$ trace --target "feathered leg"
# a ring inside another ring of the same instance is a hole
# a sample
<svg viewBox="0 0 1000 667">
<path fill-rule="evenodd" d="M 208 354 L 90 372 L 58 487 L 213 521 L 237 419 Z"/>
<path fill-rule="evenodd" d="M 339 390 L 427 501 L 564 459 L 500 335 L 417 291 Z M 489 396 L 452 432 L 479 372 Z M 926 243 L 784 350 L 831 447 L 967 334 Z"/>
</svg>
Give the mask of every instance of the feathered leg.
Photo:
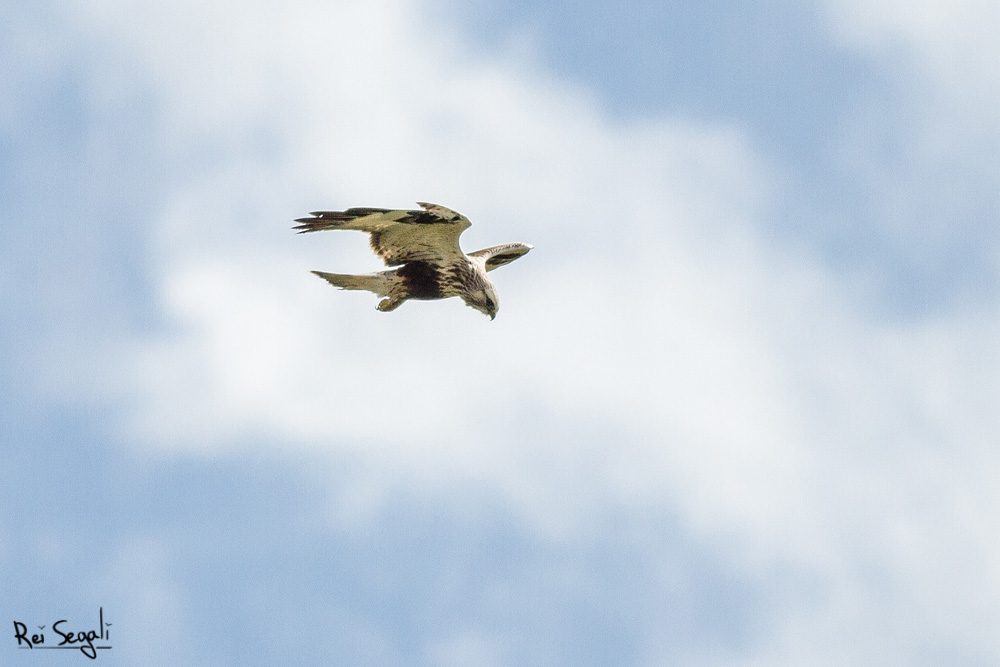
<svg viewBox="0 0 1000 667">
<path fill-rule="evenodd" d="M 384 312 L 388 312 L 394 310 L 400 306 L 406 299 L 396 296 L 391 296 L 381 300 L 377 306 L 377 310 Z"/>
<path fill-rule="evenodd" d="M 324 279 L 332 285 L 342 289 L 351 290 L 364 290 L 372 292 L 383 298 L 376 308 L 384 313 L 396 309 L 405 301 L 406 297 L 398 293 L 399 279 L 395 271 L 390 271 L 373 274 L 358 275 L 336 274 L 318 271 L 311 272 Z"/>
</svg>

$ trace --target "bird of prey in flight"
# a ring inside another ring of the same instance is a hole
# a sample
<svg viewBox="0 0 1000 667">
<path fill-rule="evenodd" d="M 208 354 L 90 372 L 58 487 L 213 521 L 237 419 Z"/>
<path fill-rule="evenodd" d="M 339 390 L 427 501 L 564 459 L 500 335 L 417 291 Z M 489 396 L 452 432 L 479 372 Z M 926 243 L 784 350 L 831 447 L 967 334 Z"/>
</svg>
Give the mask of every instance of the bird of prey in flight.
<svg viewBox="0 0 1000 667">
<path fill-rule="evenodd" d="M 392 269 L 365 275 L 347 275 L 313 271 L 317 275 L 337 287 L 350 290 L 369 290 L 382 298 L 376 309 L 385 312 L 392 311 L 408 299 L 429 300 L 460 296 L 466 304 L 494 318 L 499 308 L 499 300 L 494 286 L 487 276 L 487 272 L 517 259 L 532 249 L 531 245 L 520 243 L 506 243 L 466 254 L 460 249 L 459 236 L 472 224 L 465 216 L 445 207 L 429 203 L 417 202 L 423 210 L 398 210 L 379 208 L 351 208 L 344 211 L 320 211 L 311 213 L 311 217 L 297 219 L 299 233 L 336 229 L 356 230 L 369 233 L 371 249 Z"/>
</svg>

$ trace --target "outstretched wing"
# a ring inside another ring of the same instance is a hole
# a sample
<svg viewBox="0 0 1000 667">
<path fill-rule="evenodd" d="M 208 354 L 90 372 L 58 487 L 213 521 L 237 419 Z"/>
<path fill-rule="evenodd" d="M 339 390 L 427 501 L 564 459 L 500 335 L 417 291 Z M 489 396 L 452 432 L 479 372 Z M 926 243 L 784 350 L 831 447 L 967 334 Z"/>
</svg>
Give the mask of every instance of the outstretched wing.
<svg viewBox="0 0 1000 667">
<path fill-rule="evenodd" d="M 293 228 L 303 233 L 331 229 L 359 230 L 370 234 L 370 247 L 389 266 L 396 266 L 412 261 L 434 261 L 439 264 L 441 260 L 463 255 L 459 243 L 460 234 L 472 224 L 466 217 L 446 207 L 422 202 L 417 203 L 424 210 L 397 210 L 377 208 L 351 208 L 344 211 L 322 211 L 310 213 L 314 217 L 296 219 L 299 225 Z"/>
<path fill-rule="evenodd" d="M 485 258 L 485 270 L 489 271 L 509 263 L 521 257 L 531 250 L 533 246 L 522 243 L 508 243 L 476 251 L 468 254 L 470 257 Z"/>
</svg>

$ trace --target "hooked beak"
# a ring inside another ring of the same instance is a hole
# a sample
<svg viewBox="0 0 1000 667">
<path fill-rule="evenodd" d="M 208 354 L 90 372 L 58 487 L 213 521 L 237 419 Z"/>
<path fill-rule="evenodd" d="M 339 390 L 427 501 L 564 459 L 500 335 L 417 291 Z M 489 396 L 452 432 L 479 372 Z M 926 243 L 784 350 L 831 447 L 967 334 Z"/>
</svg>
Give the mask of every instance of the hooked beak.
<svg viewBox="0 0 1000 667">
<path fill-rule="evenodd" d="M 496 315 L 496 313 L 490 313 L 490 315 L 491 321 L 495 319 Z"/>
</svg>

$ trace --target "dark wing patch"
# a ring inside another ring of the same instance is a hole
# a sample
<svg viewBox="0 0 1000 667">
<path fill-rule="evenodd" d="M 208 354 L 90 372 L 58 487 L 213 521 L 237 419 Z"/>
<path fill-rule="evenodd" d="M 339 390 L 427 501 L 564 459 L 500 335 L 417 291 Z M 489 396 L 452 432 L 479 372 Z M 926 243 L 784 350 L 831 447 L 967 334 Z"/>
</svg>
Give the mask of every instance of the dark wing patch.
<svg viewBox="0 0 1000 667">
<path fill-rule="evenodd" d="M 342 214 L 352 218 L 368 216 L 374 213 L 387 213 L 391 211 L 390 209 L 365 207 L 356 207 L 345 210 Z M 317 212 L 310 214 L 321 216 L 335 214 L 336 216 L 337 212 Z"/>
<path fill-rule="evenodd" d="M 490 256 L 487 260 L 485 264 L 487 270 L 491 270 L 515 260 L 523 255 L 523 252 L 505 252 Z"/>
<path fill-rule="evenodd" d="M 433 213 L 422 211 L 406 211 L 407 215 L 397 221 L 404 224 L 439 224 L 448 221 Z"/>
<path fill-rule="evenodd" d="M 521 243 L 508 243 L 476 251 L 468 254 L 471 257 L 485 258 L 485 270 L 489 271 L 509 263 L 521 257 L 531 250 L 533 246 Z"/>
</svg>

